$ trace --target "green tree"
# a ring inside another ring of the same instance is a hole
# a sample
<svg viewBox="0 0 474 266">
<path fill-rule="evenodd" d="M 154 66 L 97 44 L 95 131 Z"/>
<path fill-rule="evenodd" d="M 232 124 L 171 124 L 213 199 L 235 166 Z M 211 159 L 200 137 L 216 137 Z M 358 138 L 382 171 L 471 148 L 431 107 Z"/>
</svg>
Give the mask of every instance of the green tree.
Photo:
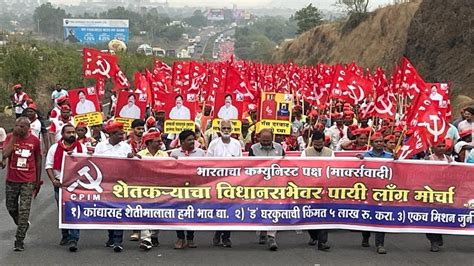
<svg viewBox="0 0 474 266">
<path fill-rule="evenodd" d="M 367 13 L 369 2 L 369 0 L 336 0 L 336 5 L 340 6 L 350 15 L 355 13 L 356 14 L 360 14 Z"/>
<path fill-rule="evenodd" d="M 322 22 L 322 15 L 320 11 L 315 7 L 310 4 L 309 5 L 297 11 L 293 17 L 293 18 L 297 23 L 298 29 L 297 33 L 300 34 L 313 28 L 321 24 Z"/>
<path fill-rule="evenodd" d="M 3 81 L 9 86 L 16 83 L 20 83 L 27 89 L 28 93 L 35 95 L 36 93 L 35 87 L 39 72 L 40 72 L 40 66 L 37 53 L 30 50 L 24 45 L 18 44 L 19 45 L 9 46 L 6 50 L 6 54 L 1 57 L 0 78 Z"/>
<path fill-rule="evenodd" d="M 33 18 L 35 25 L 35 29 L 41 33 L 51 36 L 63 36 L 63 19 L 70 16 L 64 9 L 58 8 L 54 8 L 52 4 L 48 2 L 38 7 L 34 10 Z"/>
<path fill-rule="evenodd" d="M 190 25 L 194 27 L 203 27 L 207 25 L 207 18 L 203 13 L 201 10 L 195 10 L 192 16 L 184 19 L 185 22 Z"/>
<path fill-rule="evenodd" d="M 178 41 L 182 36 L 182 35 L 185 31 L 183 27 L 179 25 L 171 25 L 173 26 L 168 26 L 164 28 L 159 32 L 159 36 L 162 37 L 169 39 L 171 41 Z"/>
</svg>

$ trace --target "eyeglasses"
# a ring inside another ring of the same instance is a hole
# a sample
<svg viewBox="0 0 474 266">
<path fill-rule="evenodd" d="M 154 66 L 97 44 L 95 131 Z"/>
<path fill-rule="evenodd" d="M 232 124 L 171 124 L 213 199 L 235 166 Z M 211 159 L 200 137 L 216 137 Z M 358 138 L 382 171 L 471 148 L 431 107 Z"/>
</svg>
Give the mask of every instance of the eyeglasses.
<svg viewBox="0 0 474 266">
<path fill-rule="evenodd" d="M 230 130 L 233 128 L 229 127 L 221 127 L 221 130 Z"/>
</svg>

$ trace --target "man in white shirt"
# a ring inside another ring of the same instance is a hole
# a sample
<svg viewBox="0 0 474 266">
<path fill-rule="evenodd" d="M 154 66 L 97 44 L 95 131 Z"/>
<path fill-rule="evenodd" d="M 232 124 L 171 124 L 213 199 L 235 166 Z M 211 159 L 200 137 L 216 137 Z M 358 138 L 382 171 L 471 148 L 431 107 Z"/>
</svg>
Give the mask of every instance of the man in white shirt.
<svg viewBox="0 0 474 266">
<path fill-rule="evenodd" d="M 134 94 L 130 94 L 128 98 L 128 102 L 127 105 L 123 106 L 119 113 L 119 116 L 122 117 L 127 118 L 140 119 L 141 115 L 141 111 L 139 107 L 136 105 L 135 104 L 135 96 Z"/>
<path fill-rule="evenodd" d="M 69 124 L 74 125 L 74 120 L 72 116 L 71 115 L 71 110 L 69 106 L 68 105 L 64 105 L 59 109 L 61 109 L 61 113 L 58 119 L 56 119 L 51 122 L 49 132 L 51 137 L 49 138 L 51 139 L 50 143 L 53 144 L 57 142 L 61 139 L 61 131 L 64 125 Z"/>
<path fill-rule="evenodd" d="M 95 148 L 94 155 L 104 155 L 116 157 L 129 158 L 133 157 L 131 145 L 124 141 L 125 134 L 123 128 L 123 124 L 116 122 L 111 122 L 104 127 L 104 129 L 109 135 L 109 139 L 101 142 L 97 144 Z M 115 252 L 121 252 L 123 249 L 122 243 L 123 239 L 123 230 L 108 230 L 108 240 L 105 245 L 108 247 L 113 247 Z"/>
<path fill-rule="evenodd" d="M 41 123 L 39 120 L 36 112 L 37 108 L 35 104 L 32 103 L 28 105 L 29 106 L 25 109 L 25 113 L 27 117 L 30 121 L 30 127 L 31 133 L 39 139 L 41 140 Z"/>
<path fill-rule="evenodd" d="M 26 93 L 22 91 L 22 85 L 20 84 L 15 84 L 13 88 L 15 92 L 14 93 L 11 97 L 12 105 L 14 107 L 15 113 L 17 118 L 21 116 L 23 112 L 27 107 L 27 101 L 29 97 Z"/>
<path fill-rule="evenodd" d="M 76 106 L 76 114 L 83 114 L 87 113 L 96 112 L 96 108 L 94 103 L 86 98 L 85 92 L 81 90 L 81 91 L 78 92 L 78 95 L 79 101 Z"/>
<path fill-rule="evenodd" d="M 218 118 L 223 119 L 229 120 L 230 119 L 238 119 L 238 109 L 234 106 L 232 104 L 232 96 L 231 94 L 227 94 L 225 97 L 225 105 L 221 107 L 218 113 Z"/>
<path fill-rule="evenodd" d="M 240 143 L 238 140 L 231 138 L 232 126 L 231 121 L 227 120 L 221 120 L 220 125 L 220 129 L 221 137 L 213 140 L 209 145 L 206 156 L 211 157 L 242 157 L 242 151 Z M 230 231 L 216 231 L 214 236 L 213 241 L 214 246 L 218 246 L 231 247 L 232 243 L 230 239 L 231 233 Z M 222 245 L 221 242 L 221 237 L 222 239 Z"/>
<path fill-rule="evenodd" d="M 183 105 L 183 99 L 181 95 L 179 95 L 175 97 L 175 99 L 176 105 L 172 108 L 170 112 L 169 117 L 172 120 L 190 120 L 191 118 L 191 114 L 189 108 Z"/>
<path fill-rule="evenodd" d="M 85 145 L 78 142 L 77 140 L 74 126 L 68 124 L 63 127 L 61 131 L 62 136 L 61 141 L 53 144 L 48 151 L 46 159 L 45 168 L 47 174 L 54 187 L 55 198 L 58 205 L 59 200 L 59 190 L 61 186 L 60 177 L 63 158 L 63 153 L 86 153 L 87 149 Z M 77 243 L 79 240 L 79 229 L 62 229 L 62 238 L 60 242 L 62 246 L 68 245 L 71 252 L 77 251 Z"/>
<path fill-rule="evenodd" d="M 52 99 L 54 105 L 56 99 L 61 97 L 64 96 L 68 97 L 68 93 L 63 87 L 62 89 L 61 84 L 57 83 L 59 84 L 56 84 L 55 88 L 52 93 L 51 95 L 51 99 Z"/>
<path fill-rule="evenodd" d="M 472 133 L 471 134 L 474 140 L 474 108 L 472 107 L 468 107 L 464 109 L 464 113 L 463 114 L 464 120 L 459 123 L 458 126 L 458 131 L 461 132 L 467 130 L 471 130 Z"/>
<path fill-rule="evenodd" d="M 343 124 L 343 120 L 341 116 L 337 114 L 332 116 L 334 120 L 335 118 L 335 124 L 325 131 L 326 134 L 330 135 L 330 147 L 333 151 L 334 150 L 336 149 L 337 145 L 342 138 L 347 138 L 348 128 L 347 126 Z"/>
</svg>

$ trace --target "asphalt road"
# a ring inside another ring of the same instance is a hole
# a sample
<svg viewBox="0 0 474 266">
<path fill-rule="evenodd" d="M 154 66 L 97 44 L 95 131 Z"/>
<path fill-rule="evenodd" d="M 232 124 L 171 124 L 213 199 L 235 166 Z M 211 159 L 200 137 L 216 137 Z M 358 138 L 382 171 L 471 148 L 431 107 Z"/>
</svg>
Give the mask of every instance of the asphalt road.
<svg viewBox="0 0 474 266">
<path fill-rule="evenodd" d="M 331 231 L 329 235 L 330 252 L 318 251 L 313 247 L 307 245 L 308 237 L 306 232 L 298 234 L 294 231 L 278 232 L 277 239 L 280 248 L 275 252 L 269 251 L 265 245 L 258 245 L 256 232 L 234 232 L 232 236 L 233 248 L 213 247 L 211 243 L 213 232 L 196 232 L 195 239 L 198 249 L 173 250 L 176 235 L 174 231 L 160 231 L 160 246 L 147 252 L 140 250 L 137 242 L 128 241 L 129 232 L 125 232 L 124 252 L 115 254 L 112 249 L 104 247 L 107 236 L 106 230 L 82 230 L 78 253 L 71 253 L 64 247 L 58 245 L 60 234 L 58 227 L 58 213 L 51 185 L 44 174 L 45 183 L 37 199 L 33 202 L 30 220 L 32 224 L 25 240 L 25 252 L 13 252 L 15 229 L 14 224 L 6 210 L 5 203 L 4 182 L 0 182 L 0 265 L 61 265 L 66 264 L 71 265 L 80 264 L 84 265 L 97 264 L 105 265 L 116 264 L 143 265 L 154 264 L 177 265 L 323 265 L 465 265 L 474 265 L 474 236 L 445 236 L 445 243 L 440 252 L 436 253 L 429 252 L 429 242 L 423 234 L 387 234 L 385 245 L 389 254 L 377 255 L 371 238 L 371 248 L 360 247 L 361 233 L 346 231 Z M 3 179 L 6 172 L 0 169 L 0 175 Z"/>
</svg>

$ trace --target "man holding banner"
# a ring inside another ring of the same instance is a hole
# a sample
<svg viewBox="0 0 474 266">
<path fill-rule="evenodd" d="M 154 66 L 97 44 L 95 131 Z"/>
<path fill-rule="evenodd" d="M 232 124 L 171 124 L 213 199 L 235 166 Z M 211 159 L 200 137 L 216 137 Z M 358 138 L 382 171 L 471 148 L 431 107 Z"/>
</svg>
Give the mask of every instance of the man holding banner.
<svg viewBox="0 0 474 266">
<path fill-rule="evenodd" d="M 325 146 L 325 134 L 320 131 L 314 131 L 311 138 L 312 142 L 312 146 L 307 148 L 302 152 L 301 157 L 334 157 L 334 152 L 329 148 Z M 330 246 L 326 244 L 328 240 L 328 231 L 322 229 L 320 230 L 308 230 L 308 234 L 310 235 L 310 241 L 307 243 L 312 246 L 317 245 L 318 250 L 326 251 L 330 249 Z"/>
<path fill-rule="evenodd" d="M 383 135 L 379 132 L 375 132 L 371 138 L 371 144 L 372 148 L 370 151 L 366 152 L 362 155 L 356 156 L 361 159 L 365 157 L 374 158 L 393 158 L 393 154 L 389 153 L 385 151 L 385 147 Z M 387 252 L 384 247 L 384 243 L 385 233 L 383 232 L 376 232 L 375 235 L 376 250 L 378 254 L 386 254 Z M 369 241 L 371 233 L 370 231 L 363 231 L 362 234 L 363 238 L 362 243 L 362 247 L 370 247 Z"/>
<path fill-rule="evenodd" d="M 204 157 L 205 155 L 204 150 L 195 147 L 195 143 L 196 135 L 194 131 L 188 130 L 183 130 L 179 135 L 179 140 L 181 144 L 181 147 L 172 151 L 170 156 L 176 158 L 183 157 Z M 186 236 L 185 235 L 185 231 L 181 230 L 176 231 L 178 240 L 175 244 L 175 249 L 182 249 L 186 247 L 191 248 L 195 248 L 197 247 L 194 241 L 194 231 L 189 231 L 191 230 L 186 231 Z"/>
<path fill-rule="evenodd" d="M 238 140 L 231 138 L 232 126 L 231 121 L 227 120 L 221 120 L 220 125 L 220 129 L 221 137 L 213 140 L 209 145 L 207 152 L 207 157 L 242 157 L 242 152 L 240 143 Z M 231 236 L 231 231 L 216 231 L 213 238 L 213 245 L 216 246 L 232 247 Z M 222 238 L 222 244 L 220 243 Z"/>
<path fill-rule="evenodd" d="M 105 141 L 98 143 L 94 151 L 94 155 L 105 155 L 113 157 L 131 158 L 133 157 L 132 150 L 130 145 L 124 141 L 124 132 L 122 123 L 114 122 L 110 122 L 105 126 L 105 130 L 109 135 L 109 139 Z M 108 239 L 106 243 L 105 242 L 106 247 L 113 247 L 114 252 L 121 252 L 123 249 L 122 243 L 123 239 L 123 230 L 108 230 Z"/>
<path fill-rule="evenodd" d="M 161 150 L 161 147 L 163 143 L 160 132 L 155 131 L 144 134 L 141 140 L 147 147 L 143 150 L 139 151 L 137 155 L 140 157 L 168 157 L 167 153 Z M 140 248 L 146 251 L 150 251 L 152 247 L 159 247 L 159 242 L 158 238 L 159 230 L 142 230 L 136 232 L 137 236 L 140 231 L 141 244 L 140 242 Z"/>
<path fill-rule="evenodd" d="M 55 199 L 59 207 L 59 190 L 62 185 L 60 180 L 61 176 L 61 171 L 64 153 L 86 153 L 87 149 L 85 145 L 79 142 L 76 137 L 76 130 L 73 125 L 68 124 L 63 127 L 61 131 L 62 139 L 51 146 L 47 154 L 45 168 L 47 174 L 54 187 Z M 77 251 L 77 246 L 79 239 L 79 229 L 62 229 L 62 238 L 59 244 L 62 246 L 68 245 L 71 252 Z"/>
<path fill-rule="evenodd" d="M 274 137 L 272 130 L 268 128 L 264 128 L 259 132 L 260 138 L 259 138 L 260 142 L 252 145 L 249 152 L 249 156 L 268 157 L 281 157 L 285 156 L 285 151 L 281 145 L 273 141 Z M 263 244 L 267 243 L 271 251 L 277 251 L 278 247 L 276 240 L 276 235 L 277 231 L 261 231 L 260 233 L 259 244 Z"/>
</svg>

